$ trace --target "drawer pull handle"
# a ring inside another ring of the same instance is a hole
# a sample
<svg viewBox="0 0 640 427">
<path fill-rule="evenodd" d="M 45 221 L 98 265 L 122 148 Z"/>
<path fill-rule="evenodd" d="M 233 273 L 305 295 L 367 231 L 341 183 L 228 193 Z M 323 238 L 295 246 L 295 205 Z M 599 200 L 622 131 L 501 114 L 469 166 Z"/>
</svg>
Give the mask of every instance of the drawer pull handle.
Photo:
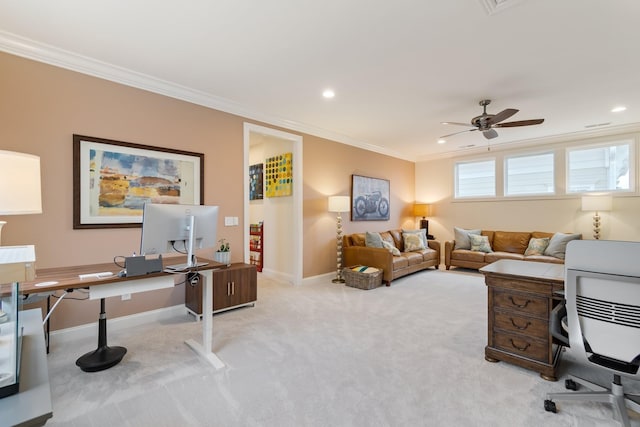
<svg viewBox="0 0 640 427">
<path fill-rule="evenodd" d="M 527 350 L 530 345 L 530 343 L 525 343 L 527 344 L 523 347 L 521 347 L 517 346 L 513 340 L 514 339 L 510 339 L 511 345 L 516 349 L 523 352 Z"/>
<path fill-rule="evenodd" d="M 514 305 L 519 308 L 526 308 L 529 303 L 532 302 L 531 300 L 527 299 L 525 303 L 524 301 L 524 304 L 519 304 L 516 302 L 515 301 L 512 296 L 509 296 L 509 298 L 513 305 Z"/>
<path fill-rule="evenodd" d="M 520 330 L 526 330 L 531 324 L 531 322 L 527 321 L 526 325 L 522 326 L 517 325 L 513 318 L 510 318 L 512 325 L 516 328 Z"/>
</svg>

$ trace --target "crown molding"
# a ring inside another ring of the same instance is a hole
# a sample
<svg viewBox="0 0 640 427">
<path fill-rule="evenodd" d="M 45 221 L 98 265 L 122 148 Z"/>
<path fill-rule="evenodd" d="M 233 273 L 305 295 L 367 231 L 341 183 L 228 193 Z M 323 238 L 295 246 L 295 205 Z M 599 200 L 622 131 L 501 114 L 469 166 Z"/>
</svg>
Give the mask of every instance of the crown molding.
<svg viewBox="0 0 640 427">
<path fill-rule="evenodd" d="M 232 101 L 151 76 L 81 55 L 0 30 L 0 51 L 106 80 L 217 110 L 286 129 L 308 134 L 396 158 L 413 162 L 414 160 L 398 152 L 317 127 L 303 123 L 286 119 L 248 108 Z"/>
<path fill-rule="evenodd" d="M 425 155 L 418 157 L 415 161 L 416 163 L 481 154 L 486 154 L 489 146 L 491 152 L 495 152 L 516 149 L 524 149 L 532 147 L 537 147 L 580 140 L 627 135 L 640 132 L 640 123 L 631 123 L 615 126 L 610 126 L 605 129 L 570 132 L 562 134 L 536 138 L 506 142 L 498 144 L 477 145 L 471 148 L 465 148 L 454 151 L 449 151 L 432 155 Z"/>
</svg>

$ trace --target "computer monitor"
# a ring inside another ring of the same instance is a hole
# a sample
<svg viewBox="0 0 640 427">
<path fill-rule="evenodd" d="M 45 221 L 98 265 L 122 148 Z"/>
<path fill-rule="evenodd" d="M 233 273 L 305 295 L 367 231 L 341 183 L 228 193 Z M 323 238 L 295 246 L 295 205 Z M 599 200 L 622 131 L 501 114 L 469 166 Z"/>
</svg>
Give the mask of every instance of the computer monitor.
<svg viewBox="0 0 640 427">
<path fill-rule="evenodd" d="M 174 269 L 196 267 L 194 253 L 196 249 L 212 248 L 216 246 L 217 225 L 219 206 L 145 203 L 143 210 L 143 214 L 140 255 L 165 254 L 175 252 L 187 254 L 187 261 L 184 265 L 170 266 Z"/>
</svg>

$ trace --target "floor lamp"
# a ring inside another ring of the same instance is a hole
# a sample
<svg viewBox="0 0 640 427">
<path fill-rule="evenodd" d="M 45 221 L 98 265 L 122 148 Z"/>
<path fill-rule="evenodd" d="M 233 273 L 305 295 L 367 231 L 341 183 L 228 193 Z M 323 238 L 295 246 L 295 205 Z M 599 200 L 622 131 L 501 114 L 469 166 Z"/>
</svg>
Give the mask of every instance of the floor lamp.
<svg viewBox="0 0 640 427">
<path fill-rule="evenodd" d="M 342 222 L 341 213 L 350 211 L 350 200 L 349 196 L 332 196 L 328 198 L 328 211 L 330 212 L 337 213 L 336 245 L 336 257 L 337 261 L 336 278 L 331 281 L 334 283 L 346 283 L 342 275 Z"/>
<path fill-rule="evenodd" d="M 595 211 L 593 218 L 593 236 L 595 240 L 600 239 L 600 232 L 601 218 L 599 215 L 599 211 L 610 211 L 612 208 L 612 195 L 586 195 L 582 197 L 582 211 Z"/>
<path fill-rule="evenodd" d="M 42 212 L 41 196 L 40 160 L 39 156 L 8 151 L 0 150 L 0 216 L 9 215 L 37 214 Z M 7 315 L 2 310 L 2 304 L 0 300 L 0 324 Z M 6 222 L 0 220 L 0 234 Z"/>
</svg>

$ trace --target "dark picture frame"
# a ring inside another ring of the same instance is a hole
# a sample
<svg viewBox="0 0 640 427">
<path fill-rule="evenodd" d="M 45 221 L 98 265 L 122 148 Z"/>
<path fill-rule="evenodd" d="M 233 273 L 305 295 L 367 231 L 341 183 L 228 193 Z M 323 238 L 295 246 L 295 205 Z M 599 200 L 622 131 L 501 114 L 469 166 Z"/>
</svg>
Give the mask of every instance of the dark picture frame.
<svg viewBox="0 0 640 427">
<path fill-rule="evenodd" d="M 352 221 L 387 221 L 390 217 L 390 180 L 356 175 L 352 175 L 351 198 L 351 217 Z"/>
<path fill-rule="evenodd" d="M 73 134 L 73 229 L 124 228 L 140 227 L 142 222 L 142 207 L 145 201 L 179 204 L 202 204 L 204 200 L 204 154 L 81 135 Z"/>
</svg>

